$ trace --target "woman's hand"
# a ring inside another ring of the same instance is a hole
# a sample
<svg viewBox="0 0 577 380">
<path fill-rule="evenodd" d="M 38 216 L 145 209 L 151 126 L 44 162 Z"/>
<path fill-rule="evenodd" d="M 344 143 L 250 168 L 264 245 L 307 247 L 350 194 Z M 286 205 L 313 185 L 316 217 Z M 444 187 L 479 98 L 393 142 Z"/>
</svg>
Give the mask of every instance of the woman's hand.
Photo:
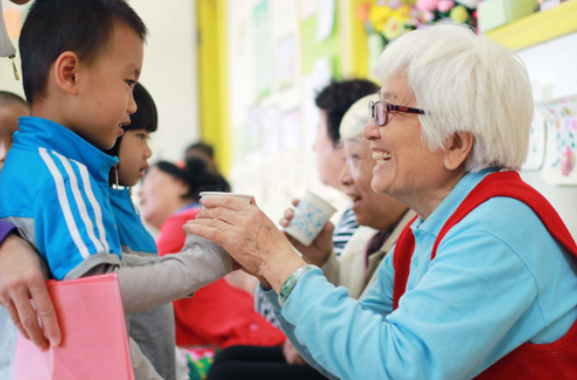
<svg viewBox="0 0 577 380">
<path fill-rule="evenodd" d="M 330 222 L 327 222 L 323 229 L 310 246 L 306 246 L 301 243 L 288 234 L 284 233 L 295 249 L 296 249 L 302 254 L 304 259 L 309 263 L 320 267 L 327 259 L 333 250 L 333 244 L 332 237 L 334 229 L 334 225 Z M 294 209 L 286 209 L 283 218 L 279 222 L 282 227 L 287 228 L 294 216 Z M 299 199 L 294 199 L 292 203 L 296 208 L 299 203 Z"/>
<path fill-rule="evenodd" d="M 206 209 L 199 213 L 194 221 L 189 221 L 185 228 L 189 232 L 209 239 L 221 246 L 248 272 L 254 275 L 264 277 L 277 292 L 288 277 L 297 269 L 306 264 L 294 250 L 284 235 L 275 225 L 256 205 L 253 198 L 250 205 L 231 197 L 212 197 L 203 201 L 203 205 Z"/>
<path fill-rule="evenodd" d="M 48 349 L 49 344 L 56 346 L 61 343 L 61 334 L 58 324 L 55 311 L 46 287 L 44 274 L 41 268 L 39 257 L 25 241 L 16 235 L 9 235 L 0 247 L 0 302 L 7 310 L 13 322 L 19 330 L 22 336 L 33 341 L 43 352 Z M 36 312 L 33 308 L 30 301 L 32 299 L 36 307 Z M 41 321 L 45 331 L 39 326 L 38 317 Z"/>
</svg>

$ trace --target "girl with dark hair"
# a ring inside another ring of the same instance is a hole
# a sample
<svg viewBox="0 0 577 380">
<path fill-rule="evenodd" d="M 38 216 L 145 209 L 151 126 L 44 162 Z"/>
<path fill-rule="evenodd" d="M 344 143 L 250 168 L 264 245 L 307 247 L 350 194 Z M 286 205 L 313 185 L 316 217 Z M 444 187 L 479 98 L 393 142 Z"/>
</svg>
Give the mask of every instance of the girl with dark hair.
<svg viewBox="0 0 577 380">
<path fill-rule="evenodd" d="M 148 145 L 149 135 L 157 130 L 157 109 L 151 96 L 140 83 L 136 83 L 133 90 L 133 95 L 138 108 L 131 116 L 131 123 L 123 128 L 125 133 L 118 138 L 113 148 L 105 152 L 120 159 L 109 173 L 109 198 L 117 225 L 123 256 L 124 265 L 129 267 L 142 265 L 141 258 L 158 256 L 154 240 L 141 221 L 140 214 L 131 199 L 131 187 L 137 184 L 147 168 L 152 151 Z M 142 351 L 163 379 L 176 379 L 175 359 L 174 314 L 170 303 L 163 306 L 127 315 L 127 325 L 130 337 L 136 341 Z"/>
</svg>

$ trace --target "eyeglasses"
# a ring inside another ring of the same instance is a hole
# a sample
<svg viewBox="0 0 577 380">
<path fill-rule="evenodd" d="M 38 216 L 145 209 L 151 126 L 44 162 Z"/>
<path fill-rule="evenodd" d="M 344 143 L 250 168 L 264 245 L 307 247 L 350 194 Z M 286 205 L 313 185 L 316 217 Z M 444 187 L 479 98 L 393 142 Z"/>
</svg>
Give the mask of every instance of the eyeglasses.
<svg viewBox="0 0 577 380">
<path fill-rule="evenodd" d="M 374 101 L 369 101 L 369 111 L 371 116 L 375 121 L 378 126 L 383 126 L 387 124 L 389 119 L 389 114 L 394 111 L 399 112 L 411 113 L 420 114 L 425 114 L 425 111 L 417 108 L 407 107 L 403 106 L 395 105 L 382 101 L 372 102 Z"/>
</svg>

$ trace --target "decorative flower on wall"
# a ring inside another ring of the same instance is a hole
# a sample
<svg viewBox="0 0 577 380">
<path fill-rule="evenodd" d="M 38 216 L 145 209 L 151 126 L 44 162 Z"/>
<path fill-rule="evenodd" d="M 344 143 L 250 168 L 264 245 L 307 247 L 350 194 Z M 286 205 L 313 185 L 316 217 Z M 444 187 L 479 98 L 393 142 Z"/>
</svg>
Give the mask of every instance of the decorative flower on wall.
<svg viewBox="0 0 577 380">
<path fill-rule="evenodd" d="M 467 24 L 476 29 L 476 8 L 479 0 L 376 0 L 361 3 L 357 6 L 356 14 L 363 24 L 368 34 L 369 60 L 370 72 L 372 73 L 378 57 L 387 43 L 405 33 L 412 30 L 425 27 L 429 24 L 435 23 L 446 19 L 450 19 L 455 22 Z"/>
</svg>

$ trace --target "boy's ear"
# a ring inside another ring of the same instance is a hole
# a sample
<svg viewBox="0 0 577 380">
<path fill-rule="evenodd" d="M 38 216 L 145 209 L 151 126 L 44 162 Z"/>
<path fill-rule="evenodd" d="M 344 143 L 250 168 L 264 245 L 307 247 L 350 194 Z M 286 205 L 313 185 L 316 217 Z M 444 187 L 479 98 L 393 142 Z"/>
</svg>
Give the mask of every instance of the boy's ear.
<svg viewBox="0 0 577 380">
<path fill-rule="evenodd" d="M 61 90 L 68 94 L 75 95 L 77 91 L 78 77 L 79 67 L 80 61 L 77 55 L 74 52 L 66 51 L 61 53 L 55 62 L 53 68 L 55 75 L 55 79 L 56 83 Z"/>
</svg>

